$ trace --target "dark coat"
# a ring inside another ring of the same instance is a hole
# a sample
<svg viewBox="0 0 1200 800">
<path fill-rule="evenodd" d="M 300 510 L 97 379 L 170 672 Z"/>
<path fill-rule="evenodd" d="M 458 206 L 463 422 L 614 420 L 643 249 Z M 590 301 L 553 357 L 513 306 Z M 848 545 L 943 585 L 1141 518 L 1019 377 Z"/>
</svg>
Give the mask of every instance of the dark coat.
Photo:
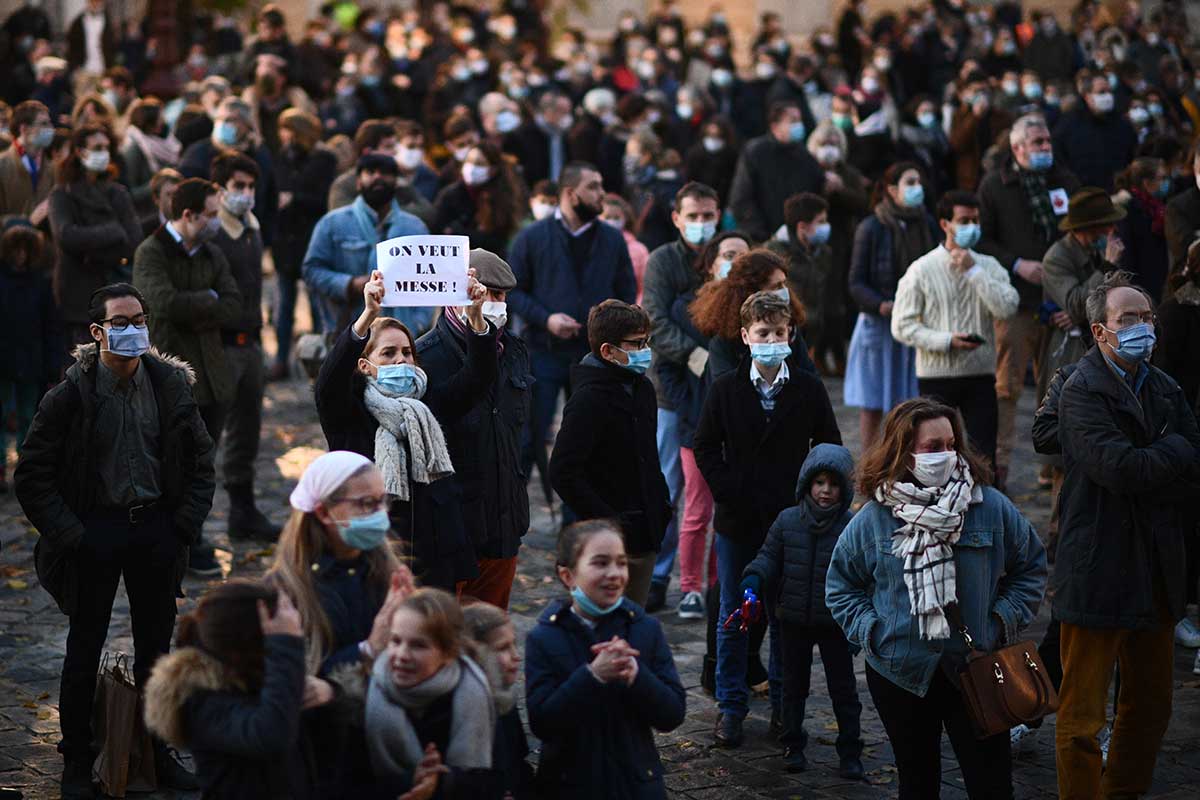
<svg viewBox="0 0 1200 800">
<path fill-rule="evenodd" d="M 551 313 L 567 313 L 584 327 L 575 342 L 587 343 L 586 319 L 591 308 L 606 299 L 616 298 L 631 304 L 636 300 L 637 286 L 627 245 L 621 232 L 598 221 L 586 263 L 577 272 L 570 253 L 569 234 L 563 222 L 552 216 L 527 226 L 511 242 L 508 261 L 518 284 L 508 295 L 508 303 L 513 313 L 519 314 L 528 324 L 524 336 L 531 349 L 545 349 L 566 343 L 551 336 L 544 328 Z"/>
<path fill-rule="evenodd" d="M 529 417 L 532 380 L 527 350 L 523 341 L 505 331 L 499 339 L 504 349 L 499 357 L 497 377 L 469 411 L 457 421 L 443 425 L 448 448 L 455 471 L 453 479 L 460 484 L 463 518 L 477 557 L 498 559 L 516 557 L 523 536 L 529 529 L 529 501 L 526 476 L 522 470 L 521 451 L 522 433 Z M 432 386 L 453 380 L 467 365 L 467 343 L 443 315 L 432 330 L 417 340 L 417 353 Z"/>
<path fill-rule="evenodd" d="M 1168 611 L 1174 621 L 1183 618 L 1186 599 L 1186 563 L 1184 541 L 1195 525 L 1194 501 L 1200 486 L 1200 430 L 1181 388 L 1165 373 L 1152 366 L 1137 397 L 1108 365 L 1097 346 L 1081 359 L 1063 388 L 1059 406 L 1059 432 L 1066 474 L 1060 501 L 1060 536 L 1053 580 L 1053 611 L 1058 620 L 1083 627 L 1145 629 L 1161 624 L 1160 612 Z M 1156 586 L 1161 589 L 1167 608 L 1156 608 Z"/>
<path fill-rule="evenodd" d="M 59 378 L 65 350 L 59 317 L 52 290 L 50 277 L 36 268 L 20 272 L 15 271 L 5 264 L 0 264 L 0 317 L 10 331 L 20 332 L 19 346 L 14 342 L 0 349 L 0 381 L 37 385 L 41 389 Z"/>
<path fill-rule="evenodd" d="M 183 647 L 164 657 L 156 664 L 145 693 L 147 726 L 176 746 L 192 751 L 204 798 L 228 800 L 300 800 L 315 797 L 315 753 L 303 732 L 301 705 L 305 683 L 303 639 L 291 636 L 275 635 L 264 638 L 263 684 L 255 693 L 232 681 L 224 664 L 196 647 Z"/>
<path fill-rule="evenodd" d="M 88 306 L 91 295 L 96 289 L 118 280 L 129 281 L 134 252 L 142 239 L 141 230 L 128 190 L 116 181 L 102 180 L 94 184 L 79 182 L 66 186 L 57 186 L 49 196 L 49 221 L 58 253 L 54 276 L 54 288 L 63 322 L 74 324 L 89 324 Z"/>
<path fill-rule="evenodd" d="M 1177 381 L 1184 392 L 1185 402 L 1194 409 L 1200 399 L 1200 307 L 1200 288 L 1193 283 L 1185 285 L 1169 295 L 1158 308 L 1160 338 L 1154 354 L 1153 363 Z"/>
<path fill-rule="evenodd" d="M 15 493 L 26 517 L 41 535 L 34 551 L 39 581 L 67 616 L 75 612 L 79 580 L 87 580 L 86 565 L 78 564 L 74 554 L 84 534 L 85 522 L 98 506 L 96 490 L 100 484 L 92 444 L 96 413 L 96 363 L 99 345 L 81 345 L 75 349 L 76 362 L 67 371 L 66 378 L 44 396 L 26 438 L 14 476 Z M 158 406 L 162 496 L 160 500 L 172 513 L 173 531 L 181 543 L 173 578 L 178 597 L 187 562 L 187 545 L 198 539 L 215 491 L 214 447 L 190 390 L 196 375 L 184 361 L 152 351 L 142 356 L 140 368 L 149 376 Z"/>
<path fill-rule="evenodd" d="M 984 154 L 994 143 L 1000 133 L 1008 129 L 1014 121 L 1013 115 L 1000 108 L 992 107 L 981 117 L 976 116 L 971 106 L 963 104 L 955 111 L 949 136 L 949 142 L 954 162 L 953 170 L 957 188 L 971 192 L 976 191 L 982 176 L 982 162 Z"/>
<path fill-rule="evenodd" d="M 730 192 L 729 206 L 740 229 L 757 241 L 767 240 L 784 221 L 783 210 L 785 201 L 794 194 L 802 192 L 822 193 L 824 183 L 824 171 L 801 143 L 780 143 L 769 133 L 747 143 L 741 153 Z"/>
<path fill-rule="evenodd" d="M 272 249 L 276 269 L 280 274 L 293 279 L 300 277 L 300 270 L 313 227 L 328 209 L 327 196 L 337 172 L 337 159 L 330 151 L 317 147 L 310 151 L 303 151 L 298 148 L 283 148 L 276 163 L 278 192 L 291 192 L 293 196 L 290 204 L 278 211 L 278 227 Z"/>
<path fill-rule="evenodd" d="M 503 137 L 503 151 L 515 157 L 521 168 L 526 184 L 531 188 L 539 181 L 550 178 L 550 138 L 534 121 L 529 121 Z M 568 136 L 564 134 L 562 141 L 562 149 L 563 167 L 567 162 L 569 151 Z"/>
<path fill-rule="evenodd" d="M 1057 369 L 1049 381 L 1040 405 L 1036 411 L 1031 431 L 1031 440 L 1037 453 L 1041 455 L 1057 456 L 1062 454 L 1062 447 L 1059 437 L 1059 409 L 1063 386 L 1076 369 L 1076 363 L 1071 363 Z"/>
<path fill-rule="evenodd" d="M 760 546 L 767 531 L 780 512 L 794 504 L 796 481 L 811 445 L 821 443 L 841 444 L 841 437 L 829 397 L 820 379 L 804 369 L 795 352 L 788 360 L 790 378 L 775 397 L 775 408 L 769 417 L 763 409 L 757 389 L 750 383 L 750 359 L 743 359 L 738 368 L 716 379 L 707 394 L 694 440 L 695 459 L 710 488 L 715 502 L 714 529 L 722 535 L 754 547 Z"/>
<path fill-rule="evenodd" d="M 255 161 L 259 168 L 259 175 L 256 183 L 254 212 L 260 223 L 264 244 L 272 246 L 278 222 L 278 194 L 280 190 L 276 182 L 273 158 L 265 144 L 240 146 L 240 151 Z M 198 177 L 208 179 L 212 160 L 223 150 L 207 137 L 188 146 L 182 154 L 179 169 L 185 178 Z"/>
<path fill-rule="evenodd" d="M 819 444 L 812 449 L 802 466 L 796 488 L 796 505 L 782 511 L 768 531 L 766 539 L 757 556 L 743 571 L 744 577 L 756 576 L 762 583 L 762 595 L 782 622 L 796 626 L 836 628 L 837 624 L 825 603 L 826 576 L 838 538 L 853 516 L 850 507 L 855 493 L 852 480 L 853 460 L 848 450 L 838 445 Z M 828 529 L 818 533 L 811 529 L 814 520 L 809 512 L 804 497 L 809 494 L 813 480 L 823 470 L 839 476 L 841 484 L 840 516 Z"/>
<path fill-rule="evenodd" d="M 534 785 L 533 769 L 526 760 L 529 754 L 529 746 L 518 707 L 514 706 L 511 710 L 498 716 L 493 746 L 493 766 L 502 787 L 511 792 L 514 800 L 526 800 L 533 797 Z"/>
<path fill-rule="evenodd" d="M 879 306 L 886 301 L 894 301 L 897 284 L 903 273 L 897 275 L 892 250 L 892 230 L 880 221 L 876 215 L 872 214 L 861 221 L 855 234 L 849 273 L 850 294 L 861 312 L 879 317 Z M 925 217 L 935 243 L 944 238 L 932 216 L 926 213 Z"/>
<path fill-rule="evenodd" d="M 663 170 L 657 172 L 645 182 L 639 184 L 635 191 L 635 212 L 637 216 L 637 237 L 650 251 L 678 239 L 679 235 L 671 216 L 674 209 L 675 196 L 685 183 L 677 170 Z"/>
<path fill-rule="evenodd" d="M 658 621 L 626 598 L 618 609 L 598 620 L 595 629 L 588 629 L 570 609 L 570 601 L 550 604 L 527 637 L 525 651 L 526 701 L 531 731 L 543 742 L 536 780 L 543 797 L 581 800 L 661 800 L 666 797 L 662 766 L 654 741 L 653 731 L 668 732 L 683 723 L 687 702 L 663 631 Z M 610 640 L 616 635 L 640 652 L 638 674 L 632 686 L 599 684 L 588 669 L 593 644 Z"/>
<path fill-rule="evenodd" d="M 442 189 L 434 200 L 434 220 L 430 227 L 431 234 L 463 235 L 469 237 L 471 248 L 480 248 L 494 253 L 505 259 L 510 239 L 516 228 L 504 231 L 484 231 L 479 227 L 477 193 L 459 179 Z"/>
<path fill-rule="evenodd" d="M 80 13 L 71 23 L 66 33 L 67 47 L 67 59 L 70 71 L 74 72 L 85 64 L 87 59 L 86 36 L 83 20 L 84 14 Z M 105 68 L 115 66 L 116 47 L 119 36 L 119 27 L 111 15 L 106 13 L 101 38 L 101 50 Z"/>
<path fill-rule="evenodd" d="M 1127 205 L 1127 217 L 1118 224 L 1117 233 L 1125 247 L 1119 266 L 1133 274 L 1135 283 L 1150 293 L 1155 305 L 1161 301 L 1169 263 L 1165 232 L 1155 233 L 1152 229 L 1152 217 L 1141 201 L 1135 196 Z"/>
<path fill-rule="evenodd" d="M 1114 111 L 1101 116 L 1095 115 L 1085 106 L 1063 116 L 1056 125 L 1053 134 L 1055 156 L 1087 186 L 1096 186 L 1112 192 L 1114 177 L 1132 161 L 1137 149 L 1137 134 L 1128 119 Z"/>
<path fill-rule="evenodd" d="M 659 466 L 656 441 L 657 407 L 654 390 L 648 379 L 589 354 L 580 364 L 571 367 L 572 393 L 563 411 L 562 420 L 549 463 L 549 478 L 554 489 L 580 519 L 611 518 L 621 521 L 627 553 L 640 554 L 658 550 L 672 515 L 668 488 Z"/>
<path fill-rule="evenodd" d="M 1168 203 L 1165 218 L 1165 231 L 1170 261 L 1169 266 L 1171 272 L 1181 268 L 1186 260 L 1188 248 L 1195 238 L 1195 233 L 1200 227 L 1200 189 L 1194 184 L 1174 198 Z"/>
<path fill-rule="evenodd" d="M 1038 30 L 1024 52 L 1025 67 L 1038 73 L 1044 81 L 1058 80 L 1069 81 L 1082 61 L 1078 47 L 1066 32 L 1058 30 L 1051 36 L 1047 36 Z"/>
<path fill-rule="evenodd" d="M 453 591 L 455 581 L 474 577 L 475 559 L 464 523 L 459 482 L 446 478 L 427 484 L 411 482 L 411 502 L 393 501 L 391 512 L 393 530 L 406 543 L 419 563 L 416 572 L 424 585 L 435 585 Z M 356 369 L 367 340 L 358 340 L 349 326 L 340 335 L 321 366 L 313 389 L 319 420 L 330 450 L 351 450 L 374 460 L 377 422 L 364 403 L 365 378 Z M 470 336 L 466 363 L 456 375 L 439 383 L 431 380 L 422 401 L 444 427 L 455 424 L 476 405 L 496 379 L 497 369 L 494 341 L 490 336 Z"/>
<path fill-rule="evenodd" d="M 702 142 L 698 142 L 687 151 L 684 164 L 684 172 L 688 179 L 706 184 L 717 191 L 719 206 L 723 208 L 727 207 L 734 176 L 737 167 L 739 150 L 733 142 L 728 142 L 719 152 L 711 153 L 705 149 Z"/>
<path fill-rule="evenodd" d="M 1035 225 L 1020 178 L 1013 161 L 1009 159 L 998 169 L 988 173 L 979 187 L 981 238 L 977 250 L 995 258 L 1010 272 L 1010 279 L 1019 292 L 1019 311 L 1035 311 L 1042 302 L 1042 287 L 1028 282 L 1011 271 L 1018 258 L 1041 261 L 1049 248 L 1061 235 L 1056 231 L 1049 239 L 1040 226 Z M 1051 190 L 1062 188 L 1068 196 L 1073 195 L 1081 186 L 1078 178 L 1056 161 L 1045 177 L 1047 188 Z"/>
</svg>

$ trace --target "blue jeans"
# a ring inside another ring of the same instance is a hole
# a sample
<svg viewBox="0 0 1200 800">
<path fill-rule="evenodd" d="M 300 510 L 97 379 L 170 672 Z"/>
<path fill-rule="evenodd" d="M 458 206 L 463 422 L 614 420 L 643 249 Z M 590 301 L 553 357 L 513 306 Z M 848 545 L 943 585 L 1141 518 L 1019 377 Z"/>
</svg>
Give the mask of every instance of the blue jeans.
<svg viewBox="0 0 1200 800">
<path fill-rule="evenodd" d="M 670 503 L 675 512 L 665 532 L 654 567 L 652 581 L 658 583 L 669 584 L 677 552 L 680 516 L 678 506 L 678 500 L 684 488 L 684 479 L 680 455 L 680 439 L 678 425 L 679 416 L 676 411 L 659 408 L 657 412 L 657 427 L 656 440 L 660 467 L 668 486 Z"/>
<path fill-rule="evenodd" d="M 747 645 L 747 634 L 741 632 L 736 624 L 726 630 L 723 622 L 742 604 L 742 592 L 740 586 L 744 569 L 757 554 L 759 548 L 732 540 L 718 534 L 715 543 L 718 579 L 720 583 L 720 607 L 717 631 L 716 696 L 720 712 L 743 718 L 748 714 L 749 691 L 746 685 Z M 779 711 L 781 707 L 781 672 L 778 652 L 779 628 L 772 609 L 763 608 L 768 620 L 769 642 L 768 670 L 772 711 Z"/>
</svg>

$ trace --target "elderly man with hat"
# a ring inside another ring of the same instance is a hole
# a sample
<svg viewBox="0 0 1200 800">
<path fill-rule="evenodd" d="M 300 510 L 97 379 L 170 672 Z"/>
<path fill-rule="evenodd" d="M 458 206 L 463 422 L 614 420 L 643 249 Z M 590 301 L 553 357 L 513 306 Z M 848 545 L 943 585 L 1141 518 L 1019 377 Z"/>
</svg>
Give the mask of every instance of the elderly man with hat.
<svg viewBox="0 0 1200 800">
<path fill-rule="evenodd" d="M 310 295 L 315 298 L 322 329 L 328 332 L 343 331 L 363 310 L 362 292 L 376 266 L 376 244 L 400 236 L 429 234 L 426 225 L 417 217 L 402 210 L 395 199 L 398 167 L 393 157 L 374 153 L 361 156 L 356 166 L 356 186 L 358 195 L 352 204 L 328 212 L 315 225 L 302 266 L 303 277 Z M 432 322 L 434 308 L 389 308 L 384 311 L 401 321 L 415 334 L 428 330 Z"/>
<path fill-rule="evenodd" d="M 478 557 L 479 576 L 459 586 L 461 594 L 507 609 L 516 567 L 518 549 L 529 524 L 529 502 L 525 477 L 521 471 L 521 440 L 530 405 L 531 374 L 528 353 L 523 340 L 507 331 L 506 294 L 516 286 L 516 279 L 508 264 L 494 253 L 480 249 L 470 250 L 470 265 L 488 294 L 481 313 L 492 324 L 499 369 L 493 382 L 471 411 L 444 428 L 448 450 L 455 468 L 454 479 L 460 483 L 463 518 Z M 432 387 L 450 380 L 464 368 L 468 357 L 468 338 L 472 335 L 463 308 L 446 308 L 434 328 L 417 342 L 417 352 Z"/>
<path fill-rule="evenodd" d="M 1096 187 L 1084 187 L 1070 197 L 1069 210 L 1057 227 L 1065 234 L 1048 249 L 1043 259 L 1043 308 L 1051 325 L 1050 335 L 1045 339 L 1038 385 L 1038 399 L 1044 397 L 1050 380 L 1059 368 L 1076 363 L 1093 345 L 1085 307 L 1088 294 L 1101 283 L 1106 273 L 1115 269 L 1124 246 L 1114 234 L 1116 223 L 1126 216 L 1125 208 L 1114 206 L 1107 191 Z M 1060 457 L 1051 461 L 1053 514 L 1047 532 L 1046 548 L 1051 562 L 1055 556 L 1059 520 L 1057 500 L 1064 476 Z"/>
</svg>

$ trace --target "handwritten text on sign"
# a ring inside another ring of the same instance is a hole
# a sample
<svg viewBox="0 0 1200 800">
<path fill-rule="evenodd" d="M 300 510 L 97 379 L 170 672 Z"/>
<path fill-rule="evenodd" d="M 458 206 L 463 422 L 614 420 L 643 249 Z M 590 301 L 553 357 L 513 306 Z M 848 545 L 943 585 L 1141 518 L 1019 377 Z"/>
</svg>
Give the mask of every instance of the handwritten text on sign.
<svg viewBox="0 0 1200 800">
<path fill-rule="evenodd" d="M 467 272 L 469 261 L 469 238 L 465 236 L 437 235 L 417 235 L 393 238 L 377 245 L 377 262 L 383 274 L 386 291 L 382 305 L 388 307 L 435 306 L 464 306 L 470 303 L 467 288 Z"/>
</svg>

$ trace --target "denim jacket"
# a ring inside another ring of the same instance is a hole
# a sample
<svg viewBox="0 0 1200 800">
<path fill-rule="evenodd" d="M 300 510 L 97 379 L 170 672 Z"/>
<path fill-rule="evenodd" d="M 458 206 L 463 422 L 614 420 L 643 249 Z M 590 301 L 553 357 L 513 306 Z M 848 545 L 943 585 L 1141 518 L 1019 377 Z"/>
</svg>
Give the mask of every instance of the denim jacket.
<svg viewBox="0 0 1200 800">
<path fill-rule="evenodd" d="M 901 525 L 886 506 L 871 500 L 851 521 L 836 544 L 826 583 L 826 604 L 851 644 L 864 650 L 869 665 L 894 684 L 923 697 L 943 654 L 965 656 L 965 640 L 956 633 L 946 640 L 922 640 L 910 612 L 908 591 L 903 580 L 903 561 L 892 554 L 892 533 Z M 1046 553 L 1033 527 L 1004 495 L 990 487 L 983 488 L 983 501 L 968 508 L 961 537 L 954 546 L 958 597 L 963 619 L 976 647 L 985 650 L 1016 641 L 1019 631 L 1034 619 L 1045 591 L 1047 575 Z"/>
<path fill-rule="evenodd" d="M 335 332 L 345 328 L 363 311 L 362 297 L 347 298 L 348 285 L 355 276 L 369 276 L 376 267 L 376 243 L 400 236 L 428 234 L 428 229 L 418 218 L 402 210 L 393 199 L 384 234 L 377 232 L 378 216 L 359 195 L 351 204 L 326 213 L 314 227 L 302 268 L 303 276 L 309 291 L 315 298 L 323 329 Z M 431 326 L 434 308 L 387 308 L 384 315 L 397 317 L 408 326 L 415 337 Z"/>
</svg>

